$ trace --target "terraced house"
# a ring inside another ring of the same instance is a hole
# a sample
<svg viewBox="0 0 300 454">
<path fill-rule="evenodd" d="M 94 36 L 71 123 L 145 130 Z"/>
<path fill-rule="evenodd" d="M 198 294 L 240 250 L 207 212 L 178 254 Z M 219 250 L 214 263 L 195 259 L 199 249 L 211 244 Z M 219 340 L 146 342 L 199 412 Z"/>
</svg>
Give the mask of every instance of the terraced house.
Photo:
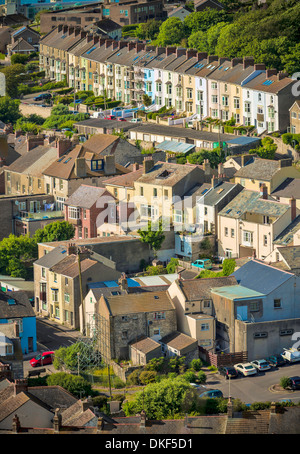
<svg viewBox="0 0 300 454">
<path fill-rule="evenodd" d="M 60 25 L 41 40 L 41 52 L 40 63 L 41 69 L 45 69 L 48 77 L 57 80 L 67 77 L 69 85 L 82 90 L 93 90 L 96 95 L 103 95 L 105 91 L 107 97 L 130 104 L 134 101 L 142 103 L 144 93 L 151 97 L 154 107 L 159 108 L 163 106 L 175 108 L 178 113 L 185 113 L 189 117 L 193 116 L 199 120 L 209 117 L 226 121 L 234 119 L 236 125 L 254 126 L 258 133 L 278 131 L 285 131 L 289 124 L 289 108 L 295 103 L 291 88 L 296 81 L 284 73 L 278 73 L 273 69 L 266 69 L 264 64 L 255 64 L 253 57 L 227 59 L 190 49 L 171 47 L 156 47 L 139 43 L 100 38 L 92 33 L 87 34 L 78 28 Z"/>
</svg>

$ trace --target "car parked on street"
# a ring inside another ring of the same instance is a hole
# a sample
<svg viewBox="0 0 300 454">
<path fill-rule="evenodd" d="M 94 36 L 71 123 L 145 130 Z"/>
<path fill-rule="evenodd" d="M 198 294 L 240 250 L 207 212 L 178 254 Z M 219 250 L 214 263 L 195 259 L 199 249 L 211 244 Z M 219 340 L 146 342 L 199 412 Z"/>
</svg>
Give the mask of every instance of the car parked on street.
<svg viewBox="0 0 300 454">
<path fill-rule="evenodd" d="M 290 386 L 293 391 L 296 390 L 300 390 L 300 377 L 298 376 L 294 376 L 289 378 L 290 380 Z"/>
<path fill-rule="evenodd" d="M 206 269 L 212 269 L 212 263 L 210 259 L 197 259 L 196 261 L 192 263 L 192 266 L 199 268 Z"/>
<path fill-rule="evenodd" d="M 125 118 L 121 117 L 117 117 L 117 121 L 127 121 Z"/>
<path fill-rule="evenodd" d="M 238 377 L 238 373 L 236 369 L 234 367 L 230 366 L 222 366 L 224 367 L 219 367 L 218 370 L 219 374 L 223 376 L 227 379 L 237 378 Z"/>
<path fill-rule="evenodd" d="M 281 356 L 283 355 L 273 355 L 271 356 L 266 358 L 266 361 L 268 361 L 270 365 L 274 367 L 278 367 L 286 365 L 286 360 Z"/>
<path fill-rule="evenodd" d="M 221 390 L 215 389 L 211 389 L 204 392 L 199 395 L 200 398 L 222 398 L 223 396 L 223 394 Z"/>
<path fill-rule="evenodd" d="M 264 359 L 260 359 L 262 360 L 255 360 L 250 363 L 251 364 L 256 368 L 258 372 L 261 372 L 266 371 L 271 369 L 271 367 L 269 363 Z"/>
<path fill-rule="evenodd" d="M 54 355 L 54 351 L 46 351 L 38 355 L 30 360 L 30 365 L 33 367 L 43 366 L 45 365 L 52 364 Z"/>
<path fill-rule="evenodd" d="M 104 117 L 104 119 L 109 120 L 116 120 L 117 118 L 117 117 L 113 115 L 109 115 L 109 116 Z"/>
<path fill-rule="evenodd" d="M 46 99 L 48 99 L 52 98 L 52 95 L 49 93 L 44 93 L 42 94 L 41 94 L 33 98 L 35 100 L 33 101 L 38 101 Z"/>
<path fill-rule="evenodd" d="M 250 363 L 239 363 L 235 365 L 234 364 L 234 368 L 238 371 L 237 372 L 245 376 L 253 375 L 257 374 L 257 369 Z"/>
</svg>

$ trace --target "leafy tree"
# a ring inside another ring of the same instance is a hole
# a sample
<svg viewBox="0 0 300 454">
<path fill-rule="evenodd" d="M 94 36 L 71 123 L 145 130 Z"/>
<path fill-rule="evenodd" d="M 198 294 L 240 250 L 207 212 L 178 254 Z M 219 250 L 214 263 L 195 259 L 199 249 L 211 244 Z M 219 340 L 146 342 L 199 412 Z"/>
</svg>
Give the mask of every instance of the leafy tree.
<svg viewBox="0 0 300 454">
<path fill-rule="evenodd" d="M 166 267 L 166 269 L 168 274 L 172 274 L 176 272 L 176 268 L 177 268 L 179 262 L 177 258 L 172 257 Z"/>
<path fill-rule="evenodd" d="M 200 370 L 198 373 L 198 380 L 200 384 L 205 384 L 207 379 L 207 377 L 204 371 Z"/>
<path fill-rule="evenodd" d="M 20 107 L 19 109 L 20 101 L 16 100 L 12 100 L 9 96 L 3 96 L 5 97 L 0 97 L 0 120 L 4 122 L 5 123 L 10 123 L 14 124 L 21 116 Z"/>
<path fill-rule="evenodd" d="M 196 375 L 194 371 L 193 370 L 189 370 L 184 373 L 183 378 L 189 382 L 190 383 L 194 383 L 196 380 Z"/>
<path fill-rule="evenodd" d="M 11 234 L 0 242 L 0 273 L 10 275 L 11 272 L 14 277 L 26 277 L 25 272 L 25 264 L 31 264 L 37 257 L 37 245 L 35 241 L 27 235 L 21 236 L 16 236 Z"/>
<path fill-rule="evenodd" d="M 135 30 L 135 36 L 139 38 L 140 39 L 152 40 L 156 38 L 160 30 L 160 25 L 161 27 L 162 22 L 154 19 L 150 19 L 145 23 L 140 23 L 136 29 Z"/>
<path fill-rule="evenodd" d="M 229 19 L 228 15 L 223 11 L 219 11 L 212 9 L 205 9 L 207 10 L 192 13 L 184 18 L 184 26 L 188 34 L 194 33 L 198 31 L 205 31 L 216 24 L 220 22 L 228 21 Z"/>
<path fill-rule="evenodd" d="M 191 405 L 191 395 L 195 396 L 196 394 L 189 384 L 185 379 L 179 377 L 174 379 L 167 378 L 157 383 L 152 383 L 146 386 L 143 392 L 137 393 L 133 401 L 129 403 L 125 403 L 123 407 L 126 417 L 141 411 L 144 408 L 149 419 L 165 419 L 184 412 L 188 410 Z"/>
<path fill-rule="evenodd" d="M 185 36 L 185 29 L 182 21 L 179 18 L 171 17 L 164 21 L 161 25 L 159 33 L 157 37 L 157 44 L 161 46 L 172 45 L 179 44 Z"/>
<path fill-rule="evenodd" d="M 222 266 L 223 270 L 223 274 L 224 276 L 228 276 L 232 274 L 234 272 L 236 265 L 236 263 L 234 259 L 229 259 L 231 258 L 224 260 Z"/>
<path fill-rule="evenodd" d="M 160 249 L 165 238 L 165 236 L 162 229 L 162 222 L 160 221 L 157 223 L 151 223 L 151 221 L 149 221 L 147 230 L 145 229 L 139 229 L 138 232 L 140 236 L 140 240 L 144 243 L 148 243 L 155 253 Z"/>
<path fill-rule="evenodd" d="M 48 242 L 55 241 L 61 241 L 68 240 L 74 237 L 75 229 L 73 225 L 66 221 L 57 221 L 52 223 L 48 224 L 42 229 L 37 229 L 34 235 L 34 240 L 38 243 Z"/>
<path fill-rule="evenodd" d="M 266 137 L 261 140 L 262 146 L 256 148 L 249 151 L 250 154 L 257 154 L 260 158 L 265 159 L 269 159 L 273 160 L 277 149 L 277 145 L 273 142 L 275 141 L 270 137 Z"/>
<path fill-rule="evenodd" d="M 78 397 L 90 396 L 92 393 L 92 388 L 91 384 L 82 377 L 73 375 L 63 372 L 57 372 L 59 373 L 52 374 L 47 377 L 47 386 L 60 386 L 67 390 L 75 396 Z"/>
<path fill-rule="evenodd" d="M 164 362 L 164 358 L 162 357 L 158 357 L 160 358 L 155 358 L 151 359 L 147 364 L 146 363 L 145 370 L 153 371 L 157 371 L 158 372 L 162 370 Z"/>
<path fill-rule="evenodd" d="M 12 98 L 17 98 L 18 96 L 18 83 L 22 81 L 22 77 L 24 77 L 20 75 L 25 72 L 25 68 L 23 64 L 16 63 L 18 64 L 13 64 L 2 69 L 1 68 L 1 72 L 5 75 L 6 83 L 6 95 Z"/>
<path fill-rule="evenodd" d="M 139 376 L 140 383 L 143 385 L 147 385 L 150 383 L 156 382 L 155 381 L 157 374 L 157 373 L 158 372 L 149 370 L 150 371 L 142 371 Z"/>
<path fill-rule="evenodd" d="M 150 96 L 146 94 L 144 94 L 143 97 L 143 104 L 147 107 L 148 107 L 152 104 L 152 100 Z"/>
<path fill-rule="evenodd" d="M 156 266 L 149 266 L 147 267 L 144 275 L 147 276 L 153 276 L 157 275 L 166 274 L 166 269 L 162 266 L 164 265 L 158 265 Z"/>
<path fill-rule="evenodd" d="M 188 162 L 192 164 L 197 164 L 202 165 L 204 161 L 204 160 L 208 159 L 212 168 L 217 168 L 219 163 L 224 162 L 225 160 L 225 156 L 223 150 L 222 151 L 219 147 L 212 150 L 204 150 L 204 149 L 194 153 L 191 153 L 187 158 Z"/>
</svg>

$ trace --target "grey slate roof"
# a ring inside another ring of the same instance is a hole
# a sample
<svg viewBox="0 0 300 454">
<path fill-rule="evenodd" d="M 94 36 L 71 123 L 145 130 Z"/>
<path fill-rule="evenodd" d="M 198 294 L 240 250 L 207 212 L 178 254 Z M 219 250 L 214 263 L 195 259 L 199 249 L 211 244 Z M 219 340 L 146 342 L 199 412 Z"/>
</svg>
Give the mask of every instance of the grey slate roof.
<svg viewBox="0 0 300 454">
<path fill-rule="evenodd" d="M 74 191 L 71 195 L 65 202 L 66 205 L 78 207 L 88 209 L 92 207 L 102 195 L 106 192 L 105 188 L 98 187 L 85 185 L 81 185 L 78 189 Z"/>
<path fill-rule="evenodd" d="M 35 265 L 38 265 L 45 268 L 50 268 L 60 262 L 67 254 L 67 250 L 65 246 L 58 246 L 34 262 Z"/>
<path fill-rule="evenodd" d="M 255 260 L 251 260 L 235 271 L 233 274 L 239 284 L 250 289 L 258 292 L 267 295 L 293 277 L 293 274 L 285 271 L 280 270 L 276 268 L 259 261 Z"/>
<path fill-rule="evenodd" d="M 284 182 L 279 185 L 272 193 L 271 195 L 275 197 L 279 197 L 286 198 L 294 197 L 295 199 L 299 199 L 300 197 L 300 179 L 294 178 L 287 178 Z"/>
<path fill-rule="evenodd" d="M 213 206 L 217 205 L 219 201 L 235 188 L 240 185 L 233 184 L 235 183 L 225 182 L 224 181 L 220 183 L 214 188 L 213 188 L 204 195 L 204 202 L 203 200 L 204 205 Z M 242 190 L 242 185 L 241 188 Z"/>
<path fill-rule="evenodd" d="M 249 212 L 264 215 L 275 217 L 279 217 L 283 215 L 289 208 L 289 204 L 284 204 L 271 200 L 266 200 L 261 198 L 260 192 L 248 190 L 244 189 L 230 202 L 220 211 L 219 215 L 222 216 L 239 219 L 244 213 Z"/>
<path fill-rule="evenodd" d="M 6 319 L 28 317 L 35 317 L 35 314 L 28 297 L 27 293 L 24 291 L 18 291 L 4 292 L 0 291 L 0 319 Z M 10 299 L 15 301 L 16 304 L 8 304 Z"/>
<path fill-rule="evenodd" d="M 296 246 L 282 247 L 278 248 L 279 252 L 290 269 L 296 268 L 300 268 L 300 245 Z"/>
<path fill-rule="evenodd" d="M 235 177 L 247 178 L 265 181 L 270 181 L 280 168 L 280 162 L 274 160 L 262 159 L 256 158 L 253 163 L 251 163 L 246 166 L 241 168 L 236 172 Z"/>
<path fill-rule="evenodd" d="M 293 236 L 300 228 L 300 215 L 296 217 L 294 221 L 290 224 L 277 236 L 273 242 L 276 245 L 289 245 L 293 240 Z"/>
</svg>

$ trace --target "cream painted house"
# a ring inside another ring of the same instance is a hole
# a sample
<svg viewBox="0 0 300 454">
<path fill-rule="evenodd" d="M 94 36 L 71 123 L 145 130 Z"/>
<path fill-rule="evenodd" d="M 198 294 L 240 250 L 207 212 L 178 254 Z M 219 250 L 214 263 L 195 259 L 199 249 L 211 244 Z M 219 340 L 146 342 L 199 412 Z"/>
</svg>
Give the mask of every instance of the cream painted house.
<svg viewBox="0 0 300 454">
<path fill-rule="evenodd" d="M 232 258 L 245 257 L 250 257 L 254 255 L 259 259 L 263 259 L 269 255 L 273 250 L 274 246 L 273 242 L 294 220 L 297 216 L 297 210 L 295 204 L 295 200 L 292 198 L 289 204 L 282 204 L 271 199 L 265 192 L 263 193 L 244 189 L 227 205 L 220 212 L 218 216 L 218 252 L 219 256 Z"/>
<path fill-rule="evenodd" d="M 276 189 L 288 178 L 300 178 L 300 171 L 295 168 L 292 164 L 292 159 L 282 159 L 278 161 L 265 159 L 256 158 L 254 162 L 242 167 L 235 173 L 234 178 L 235 183 L 239 183 L 248 190 L 259 191 L 262 184 L 266 185 L 268 194 L 270 194 Z"/>
</svg>

